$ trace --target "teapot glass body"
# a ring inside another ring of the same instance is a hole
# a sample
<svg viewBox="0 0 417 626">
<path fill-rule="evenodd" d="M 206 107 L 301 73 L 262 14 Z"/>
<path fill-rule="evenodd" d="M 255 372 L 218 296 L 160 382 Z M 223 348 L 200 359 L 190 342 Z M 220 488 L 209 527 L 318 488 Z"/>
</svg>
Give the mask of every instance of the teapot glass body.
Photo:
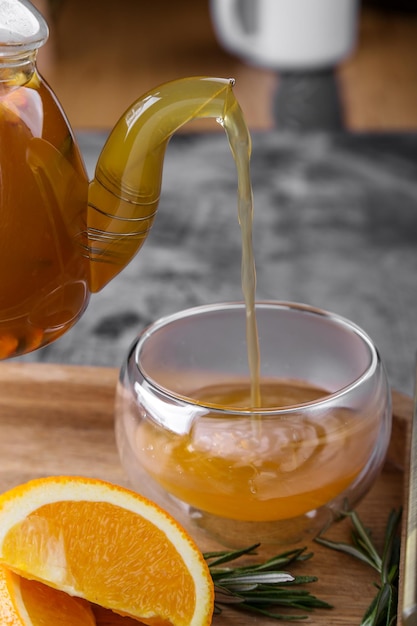
<svg viewBox="0 0 417 626">
<path fill-rule="evenodd" d="M 64 114 L 52 91 L 37 73 L 31 54 L 17 60 L 14 68 L 0 63 L 0 208 L 1 212 L 0 225 L 1 254 L 0 265 L 0 358 L 6 358 L 34 350 L 59 337 L 77 321 L 87 306 L 90 292 L 88 284 L 88 261 L 85 249 L 88 181 L 83 162 Z"/>
</svg>

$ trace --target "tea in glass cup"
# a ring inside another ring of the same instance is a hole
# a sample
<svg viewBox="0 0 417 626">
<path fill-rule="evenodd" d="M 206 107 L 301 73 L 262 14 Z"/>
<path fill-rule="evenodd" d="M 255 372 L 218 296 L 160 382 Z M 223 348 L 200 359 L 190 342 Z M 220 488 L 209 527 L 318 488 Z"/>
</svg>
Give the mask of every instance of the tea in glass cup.
<svg viewBox="0 0 417 626">
<path fill-rule="evenodd" d="M 121 461 L 135 489 L 159 503 L 193 534 L 208 532 L 225 546 L 244 546 L 251 542 L 288 545 L 314 536 L 335 519 L 343 508 L 354 506 L 371 487 L 383 464 L 391 433 L 391 403 L 389 386 L 381 359 L 371 339 L 353 323 L 329 312 L 299 304 L 280 302 L 257 302 L 256 307 L 260 361 L 259 382 L 259 406 L 253 406 L 252 380 L 248 364 L 246 337 L 246 312 L 244 303 L 226 303 L 193 308 L 159 320 L 148 328 L 135 340 L 121 370 L 116 399 L 116 437 Z"/>
</svg>

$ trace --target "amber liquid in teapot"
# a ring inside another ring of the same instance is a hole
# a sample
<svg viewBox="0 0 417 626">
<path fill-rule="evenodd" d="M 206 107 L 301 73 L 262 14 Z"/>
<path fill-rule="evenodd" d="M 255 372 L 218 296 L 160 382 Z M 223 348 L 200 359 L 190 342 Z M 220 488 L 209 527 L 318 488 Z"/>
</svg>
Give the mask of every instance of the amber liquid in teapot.
<svg viewBox="0 0 417 626">
<path fill-rule="evenodd" d="M 0 202 L 1 206 L 0 235 L 3 259 L 0 265 L 0 359 L 31 351 L 61 336 L 82 314 L 89 301 L 88 274 L 88 261 L 80 251 L 80 238 L 86 230 L 86 201 L 88 182 L 83 163 L 61 109 L 50 89 L 35 72 L 28 83 L 21 85 L 6 81 L 0 82 Z M 44 175 L 47 167 L 49 175 Z"/>
</svg>

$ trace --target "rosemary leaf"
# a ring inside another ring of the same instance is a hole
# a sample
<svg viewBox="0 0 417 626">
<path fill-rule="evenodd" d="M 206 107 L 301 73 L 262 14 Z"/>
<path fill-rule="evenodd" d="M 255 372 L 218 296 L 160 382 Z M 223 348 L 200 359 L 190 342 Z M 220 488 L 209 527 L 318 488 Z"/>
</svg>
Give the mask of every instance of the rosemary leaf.
<svg viewBox="0 0 417 626">
<path fill-rule="evenodd" d="M 323 537 L 319 536 L 314 540 L 320 544 L 331 549 L 347 554 L 354 557 L 359 560 L 369 565 L 375 569 L 375 565 L 373 561 L 369 559 L 368 555 L 363 553 L 360 548 L 343 542 L 336 542 L 332 540 L 326 539 Z"/>
<path fill-rule="evenodd" d="M 221 564 L 233 561 L 245 555 L 256 554 L 256 549 L 261 545 L 258 543 L 251 546 L 238 550 L 227 552 L 226 551 L 208 552 L 204 554 L 204 557 L 208 562 L 215 558 L 215 560 L 210 563 L 210 568 L 213 568 Z"/>
<path fill-rule="evenodd" d="M 382 558 L 381 569 L 381 580 L 384 582 L 390 582 L 394 580 L 398 573 L 398 565 L 400 557 L 400 540 L 397 532 L 401 519 L 401 510 L 397 511 L 391 511 L 388 520 L 386 528 Z"/>
<path fill-rule="evenodd" d="M 254 573 L 249 572 L 231 577 L 232 576 L 221 577 L 216 580 L 220 584 L 227 582 L 231 585 L 235 586 L 237 584 L 241 583 L 258 584 L 265 583 L 269 584 L 291 582 L 294 580 L 294 576 L 286 572 L 264 572 Z"/>
<path fill-rule="evenodd" d="M 231 591 L 226 588 L 223 588 L 215 584 L 214 588 L 215 592 L 215 596 L 217 605 L 220 604 L 239 604 L 245 601 L 244 598 Z"/>
<path fill-rule="evenodd" d="M 373 567 L 379 572 L 381 569 L 382 560 L 372 541 L 372 539 L 370 531 L 364 527 L 358 515 L 355 511 L 346 512 L 346 516 L 350 517 L 354 528 L 357 545 L 361 546 L 365 554 L 367 554 L 371 563 L 373 563 Z"/>
</svg>

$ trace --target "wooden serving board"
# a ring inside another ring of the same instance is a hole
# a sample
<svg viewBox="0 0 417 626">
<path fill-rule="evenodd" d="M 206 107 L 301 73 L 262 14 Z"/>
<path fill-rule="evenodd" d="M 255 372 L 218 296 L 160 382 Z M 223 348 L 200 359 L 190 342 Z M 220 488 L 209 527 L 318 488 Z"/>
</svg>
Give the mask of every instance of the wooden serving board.
<svg viewBox="0 0 417 626">
<path fill-rule="evenodd" d="M 121 484 L 129 485 L 120 465 L 113 432 L 113 402 L 118 373 L 116 369 L 104 368 L 4 362 L 0 367 L 0 491 L 35 477 L 60 474 L 74 474 L 97 477 Z M 312 625 L 353 626 L 360 623 L 361 618 L 374 595 L 376 578 L 372 570 L 351 558 L 313 543 L 310 547 L 315 556 L 292 573 L 318 575 L 319 581 L 309 586 L 310 591 L 333 605 L 334 609 L 313 611 L 307 622 Z M 404 505 L 407 479 L 408 436 L 413 404 L 409 397 L 393 392 L 394 423 L 391 444 L 385 466 L 377 482 L 358 508 L 363 521 L 372 529 L 375 540 L 381 544 L 386 520 L 390 510 Z M 236 626 L 256 624 L 271 626 L 277 622 L 227 609 L 212 622 L 221 626 Z M 350 527 L 345 521 L 336 525 L 326 534 L 329 538 L 341 540 L 348 537 Z M 204 551 L 209 546 L 204 544 L 199 547 Z"/>
</svg>

